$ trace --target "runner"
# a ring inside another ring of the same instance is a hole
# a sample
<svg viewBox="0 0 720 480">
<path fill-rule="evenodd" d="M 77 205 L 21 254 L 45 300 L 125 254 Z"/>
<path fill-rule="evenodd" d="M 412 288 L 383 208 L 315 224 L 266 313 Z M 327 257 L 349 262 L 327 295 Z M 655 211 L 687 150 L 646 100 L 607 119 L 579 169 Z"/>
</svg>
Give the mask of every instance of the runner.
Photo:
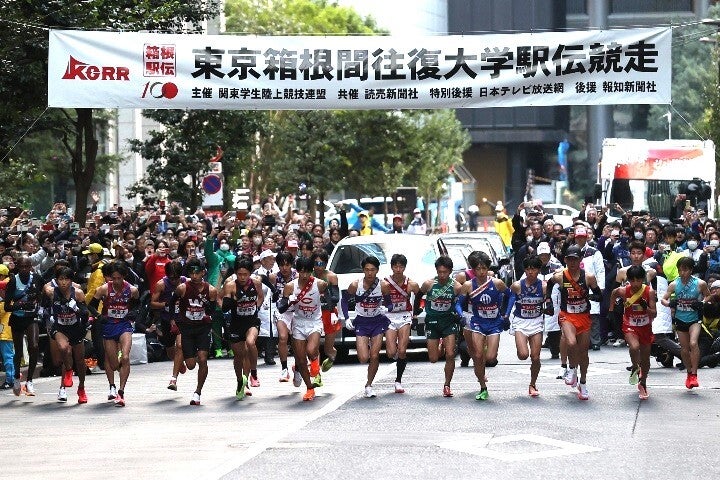
<svg viewBox="0 0 720 480">
<path fill-rule="evenodd" d="M 387 314 L 390 324 L 386 334 L 386 351 L 388 358 L 396 361 L 395 393 L 404 393 L 405 391 L 402 385 L 402 377 L 407 364 L 406 353 L 410 338 L 410 333 L 413 315 L 413 308 L 410 298 L 411 294 L 418 295 L 420 286 L 403 274 L 407 265 L 407 256 L 400 254 L 393 254 L 390 262 L 393 274 L 385 279 L 390 287 L 390 297 L 391 303 L 390 310 Z"/>
<path fill-rule="evenodd" d="M 186 372 L 182 351 L 180 334 L 176 321 L 179 314 L 179 307 L 172 299 L 172 294 L 180 283 L 184 283 L 188 279 L 181 275 L 184 267 L 180 261 L 173 261 L 164 265 L 165 276 L 157 282 L 152 291 L 150 306 L 156 313 L 158 321 L 159 340 L 165 348 L 168 358 L 173 361 L 172 374 L 167 388 L 176 392 L 178 374 Z"/>
<path fill-rule="evenodd" d="M 98 287 L 89 305 L 90 312 L 97 318 L 101 318 L 103 342 L 105 353 L 105 370 L 109 384 L 108 400 L 114 400 L 116 407 L 125 407 L 125 388 L 130 372 L 130 350 L 132 343 L 133 326 L 127 317 L 129 312 L 137 303 L 139 299 L 138 289 L 124 280 L 128 274 L 128 268 L 124 262 L 113 262 L 106 265 L 109 270 L 110 281 Z M 120 371 L 120 388 L 115 391 L 114 375 L 115 369 Z M 101 314 L 97 311 L 100 301 L 104 302 Z"/>
<path fill-rule="evenodd" d="M 613 289 L 610 300 L 609 312 L 613 312 L 617 308 L 624 308 L 622 324 L 622 330 L 629 349 L 632 366 L 629 381 L 632 385 L 638 384 L 639 398 L 643 400 L 649 398 L 646 382 L 650 367 L 650 360 L 651 348 L 654 338 L 652 331 L 652 321 L 656 315 L 656 300 L 655 293 L 651 287 L 645 284 L 647 277 L 645 269 L 639 265 L 633 265 L 624 271 L 624 276 L 630 284 Z M 620 299 L 622 307 L 615 304 L 615 299 Z"/>
<path fill-rule="evenodd" d="M 497 355 L 500 338 L 505 323 L 500 311 L 502 306 L 504 293 L 508 288 L 503 281 L 497 278 L 487 276 L 492 261 L 487 254 L 476 250 L 468 256 L 468 263 L 474 270 L 475 278 L 465 282 L 460 289 L 461 294 L 459 306 L 463 306 L 466 301 L 471 309 L 472 316 L 464 328 L 472 333 L 469 338 L 468 349 L 473 359 L 474 369 L 477 379 L 480 384 L 480 390 L 476 395 L 476 400 L 487 400 L 489 396 L 487 387 L 486 364 L 497 364 Z"/>
<path fill-rule="evenodd" d="M 601 297 L 601 291 L 594 276 L 580 268 L 581 250 L 577 245 L 571 245 L 566 249 L 565 256 L 566 269 L 555 273 L 548 283 L 547 290 L 552 291 L 552 285 L 557 284 L 560 288 L 560 308 L 559 321 L 562 331 L 562 339 L 567 349 L 569 363 L 564 378 L 565 384 L 578 388 L 578 399 L 583 400 L 589 400 L 589 394 L 586 384 L 586 378 L 589 362 L 588 351 L 590 343 L 590 330 L 591 326 L 590 309 L 590 301 L 598 301 Z M 580 377 L 578 385 L 577 367 L 580 366 Z"/>
<path fill-rule="evenodd" d="M 673 324 L 677 333 L 681 349 L 681 355 L 683 363 L 687 369 L 686 388 L 691 389 L 699 386 L 697 372 L 700 356 L 698 341 L 701 329 L 702 319 L 700 313 L 702 309 L 702 303 L 710 294 L 706 282 L 691 275 L 695 264 L 691 257 L 682 257 L 677 262 L 678 277 L 669 285 L 661 302 L 664 305 L 674 309 Z"/>
<path fill-rule="evenodd" d="M 415 297 L 415 314 L 420 311 L 419 307 L 422 297 L 426 295 L 425 310 L 426 314 L 425 322 L 428 356 L 431 363 L 436 363 L 443 352 L 445 357 L 443 397 L 453 397 L 450 385 L 453 377 L 455 366 L 455 353 L 456 337 L 459 331 L 459 321 L 456 315 L 456 302 L 462 286 L 450 276 L 452 272 L 453 264 L 452 259 L 447 256 L 439 256 L 435 262 L 437 277 L 425 281 L 420 287 L 418 293 Z"/>
<path fill-rule="evenodd" d="M 383 298 L 387 296 L 389 301 L 390 288 L 386 281 L 377 278 L 380 262 L 375 256 L 367 256 L 360 262 L 364 274 L 362 279 L 354 280 L 343 294 L 342 308 L 347 328 L 355 330 L 356 338 L 356 349 L 359 362 L 368 364 L 367 379 L 364 391 L 364 398 L 372 398 L 376 397 L 372 384 L 379 368 L 379 353 L 382 347 L 382 338 L 390 322 L 385 314 L 386 308 L 382 306 Z M 348 312 L 351 307 L 355 307 L 356 315 L 354 321 L 350 320 Z"/>
<path fill-rule="evenodd" d="M 319 362 L 318 358 L 320 337 L 322 328 L 322 313 L 320 296 L 327 290 L 328 283 L 312 276 L 314 265 L 314 259 L 300 256 L 295 262 L 295 268 L 299 277 L 286 285 L 278 302 L 278 309 L 280 313 L 290 313 L 292 317 L 292 328 L 293 350 L 295 361 L 294 367 L 295 377 L 293 382 L 296 387 L 300 387 L 299 375 L 306 386 L 307 390 L 303 397 L 303 401 L 312 401 L 315 397 L 315 387 L 323 385 L 313 383 L 310 376 L 319 376 Z"/>
<path fill-rule="evenodd" d="M 32 381 L 37 363 L 39 348 L 39 327 L 37 315 L 38 305 L 38 300 L 43 288 L 41 277 L 32 272 L 32 261 L 27 257 L 22 257 L 17 262 L 18 273 L 11 276 L 6 289 L 4 304 L 5 312 L 11 312 L 9 323 L 12 333 L 14 348 L 14 374 L 13 393 L 18 397 L 21 392 L 28 396 L 35 396 L 35 389 Z M 27 340 L 29 358 L 26 382 L 20 383 L 20 366 L 23 355 L 23 337 Z"/>
<path fill-rule="evenodd" d="M 339 321 L 336 305 L 339 303 L 339 292 L 337 275 L 333 272 L 327 269 L 327 264 L 329 256 L 325 248 L 314 249 L 312 258 L 314 262 L 313 271 L 313 276 L 318 279 L 325 281 L 328 285 L 326 292 L 321 297 L 322 314 L 324 337 L 324 353 L 326 357 L 322 364 L 322 371 L 327 372 L 333 365 L 336 359 L 337 351 L 334 345 L 336 336 L 342 329 L 342 325 Z M 319 372 L 314 381 L 320 387 L 322 382 Z"/>
<path fill-rule="evenodd" d="M 536 256 L 524 258 L 523 263 L 525 278 L 513 283 L 510 288 L 510 297 L 507 311 L 512 325 L 510 331 L 514 333 L 517 355 L 520 360 L 526 360 L 530 355 L 531 361 L 531 376 L 527 394 L 533 397 L 540 396 L 536 383 L 541 366 L 540 357 L 545 319 L 544 321 L 543 314 L 552 315 L 551 310 L 544 311 L 543 303 L 546 297 L 545 284 L 538 276 L 542 266 L 542 261 Z M 551 299 L 546 302 L 551 305 Z"/>
<path fill-rule="evenodd" d="M 74 275 L 73 271 L 68 267 L 63 267 L 55 272 L 55 280 L 44 287 L 45 300 L 50 303 L 50 312 L 52 323 L 49 330 L 49 334 L 57 343 L 61 357 L 63 369 L 60 387 L 57 398 L 59 402 L 67 402 L 68 397 L 66 389 L 73 386 L 73 360 L 77 371 L 78 379 L 78 404 L 84 404 L 88 401 L 85 389 L 85 377 L 86 371 L 84 341 L 88 325 L 88 311 L 83 291 L 73 285 L 72 279 Z"/>
<path fill-rule="evenodd" d="M 296 279 L 298 275 L 296 270 L 292 268 L 293 262 L 295 257 L 288 252 L 283 251 L 277 254 L 276 258 L 276 262 L 279 269 L 277 273 L 268 275 L 269 281 L 274 289 L 273 298 L 276 303 L 284 290 L 285 285 Z M 288 342 L 292 319 L 292 314 L 282 314 L 278 312 L 277 321 L 278 345 L 278 353 L 281 364 L 281 374 L 279 380 L 281 382 L 288 382 L 290 378 L 287 361 L 289 349 L 288 348 Z"/>
<path fill-rule="evenodd" d="M 217 290 L 207 282 L 203 280 L 206 270 L 204 264 L 198 259 L 190 259 L 185 266 L 190 276 L 190 280 L 180 284 L 176 289 L 173 301 L 177 299 L 179 303 L 179 314 L 177 322 L 182 340 L 181 344 L 186 366 L 192 371 L 197 363 L 198 369 L 197 386 L 189 405 L 199 406 L 201 401 L 201 393 L 208 374 L 208 367 L 207 363 L 211 340 L 211 316 L 217 303 Z"/>
<path fill-rule="evenodd" d="M 261 386 L 257 377 L 257 359 L 258 353 L 256 343 L 260 325 L 258 311 L 264 300 L 261 279 L 251 276 L 253 269 L 253 259 L 249 256 L 243 255 L 235 258 L 234 267 L 235 274 L 225 281 L 222 292 L 222 310 L 226 320 L 225 326 L 226 338 L 233 352 L 233 364 L 237 381 L 236 396 L 237 400 L 243 400 L 246 395 L 252 395 L 248 386 L 257 387 Z"/>
</svg>

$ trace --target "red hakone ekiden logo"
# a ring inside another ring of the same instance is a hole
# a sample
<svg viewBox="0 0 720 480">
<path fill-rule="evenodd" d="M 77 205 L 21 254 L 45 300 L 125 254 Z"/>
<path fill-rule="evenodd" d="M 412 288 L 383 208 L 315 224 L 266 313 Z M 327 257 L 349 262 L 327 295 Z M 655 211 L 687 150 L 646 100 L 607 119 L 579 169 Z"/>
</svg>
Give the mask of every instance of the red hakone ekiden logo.
<svg viewBox="0 0 720 480">
<path fill-rule="evenodd" d="M 92 65 L 82 62 L 71 56 L 70 57 L 65 73 L 61 79 L 74 80 L 116 80 L 129 81 L 129 68 L 120 66 L 98 66 Z"/>
</svg>

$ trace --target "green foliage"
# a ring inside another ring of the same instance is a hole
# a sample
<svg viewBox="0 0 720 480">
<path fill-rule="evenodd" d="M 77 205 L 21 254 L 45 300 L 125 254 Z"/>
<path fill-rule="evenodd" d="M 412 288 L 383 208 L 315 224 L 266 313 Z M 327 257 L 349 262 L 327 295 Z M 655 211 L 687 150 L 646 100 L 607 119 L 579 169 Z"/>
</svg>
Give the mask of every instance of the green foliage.
<svg viewBox="0 0 720 480">
<path fill-rule="evenodd" d="M 33 187 L 38 183 L 46 179 L 43 175 L 38 172 L 38 168 L 33 164 L 10 158 L 3 166 L 0 170 L 0 184 L 4 186 L 0 191 L 0 205 L 3 209 L 8 206 L 20 205 L 26 207 L 31 205 L 34 198 L 34 194 Z"/>
<path fill-rule="evenodd" d="M 224 151 L 222 162 L 225 176 L 233 177 L 248 167 L 248 159 L 252 150 L 254 133 L 258 131 L 265 115 L 260 112 L 196 110 L 146 110 L 143 115 L 160 123 L 165 128 L 149 132 L 149 139 L 144 142 L 137 140 L 131 141 L 131 151 L 139 153 L 151 162 L 144 177 L 128 190 L 128 199 L 138 194 L 146 200 L 156 200 L 163 190 L 173 200 L 178 201 L 194 210 L 201 204 L 202 197 L 201 184 L 203 176 L 208 170 L 208 161 L 216 154 L 218 146 Z"/>
</svg>

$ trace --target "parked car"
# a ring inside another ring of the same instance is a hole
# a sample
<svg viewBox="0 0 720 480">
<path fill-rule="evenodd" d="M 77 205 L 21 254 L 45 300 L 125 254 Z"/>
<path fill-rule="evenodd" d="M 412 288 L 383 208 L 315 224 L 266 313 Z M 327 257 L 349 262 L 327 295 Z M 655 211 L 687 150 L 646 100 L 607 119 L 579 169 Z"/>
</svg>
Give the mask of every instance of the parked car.
<svg viewBox="0 0 720 480">
<path fill-rule="evenodd" d="M 515 278 L 511 253 L 505 248 L 499 235 L 495 232 L 457 232 L 453 233 L 441 234 L 440 237 L 447 246 L 458 244 L 469 245 L 472 250 L 481 251 L 485 253 L 490 257 L 491 263 L 490 269 L 495 273 L 495 275 L 508 285 L 512 284 Z"/>
<path fill-rule="evenodd" d="M 549 215 L 552 215 L 553 220 L 557 223 L 561 224 L 565 229 L 573 225 L 573 219 L 578 217 L 580 213 L 579 210 L 563 204 L 546 204 L 542 206 L 543 212 Z"/>
<path fill-rule="evenodd" d="M 362 260 L 368 256 L 375 256 L 380 261 L 379 278 L 384 278 L 392 274 L 390 263 L 391 257 L 398 252 L 407 256 L 408 262 L 405 274 L 419 284 L 436 276 L 434 262 L 440 255 L 447 254 L 453 259 L 454 270 L 459 271 L 466 269 L 466 259 L 471 250 L 468 245 L 446 247 L 442 239 L 434 235 L 428 236 L 401 234 L 380 234 L 366 236 L 348 237 L 340 241 L 329 258 L 328 269 L 337 274 L 339 289 L 342 295 L 353 281 L 363 277 Z M 346 356 L 355 346 L 355 333 L 343 327 L 335 342 L 339 357 Z M 424 314 L 421 314 L 411 331 L 410 348 L 425 347 L 426 339 L 424 335 L 418 335 L 417 325 L 420 325 L 420 331 L 424 332 Z M 348 316 L 353 320 L 355 311 L 350 311 Z"/>
</svg>

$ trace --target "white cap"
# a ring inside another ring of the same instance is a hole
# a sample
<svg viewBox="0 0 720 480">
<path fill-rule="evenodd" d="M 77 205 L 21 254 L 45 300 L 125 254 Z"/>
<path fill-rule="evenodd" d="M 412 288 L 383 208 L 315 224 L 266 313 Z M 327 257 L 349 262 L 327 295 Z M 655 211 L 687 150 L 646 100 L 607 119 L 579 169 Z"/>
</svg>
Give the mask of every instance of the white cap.
<svg viewBox="0 0 720 480">
<path fill-rule="evenodd" d="M 413 212 L 414 214 L 417 213 L 421 213 L 421 210 L 419 208 L 415 208 Z"/>
<path fill-rule="evenodd" d="M 276 255 L 273 251 L 269 249 L 265 249 L 260 254 L 259 253 L 258 260 L 262 260 L 269 257 L 275 257 Z"/>
<path fill-rule="evenodd" d="M 711 289 L 716 288 L 720 288 L 720 280 L 714 280 L 710 286 Z"/>
<path fill-rule="evenodd" d="M 538 255 L 543 254 L 550 254 L 551 250 L 549 244 L 546 242 L 542 242 L 538 244 L 537 249 L 537 253 Z"/>
<path fill-rule="evenodd" d="M 504 210 L 504 207 L 502 201 L 497 201 L 497 203 L 495 207 L 495 211 L 498 212 L 500 212 Z"/>
</svg>

